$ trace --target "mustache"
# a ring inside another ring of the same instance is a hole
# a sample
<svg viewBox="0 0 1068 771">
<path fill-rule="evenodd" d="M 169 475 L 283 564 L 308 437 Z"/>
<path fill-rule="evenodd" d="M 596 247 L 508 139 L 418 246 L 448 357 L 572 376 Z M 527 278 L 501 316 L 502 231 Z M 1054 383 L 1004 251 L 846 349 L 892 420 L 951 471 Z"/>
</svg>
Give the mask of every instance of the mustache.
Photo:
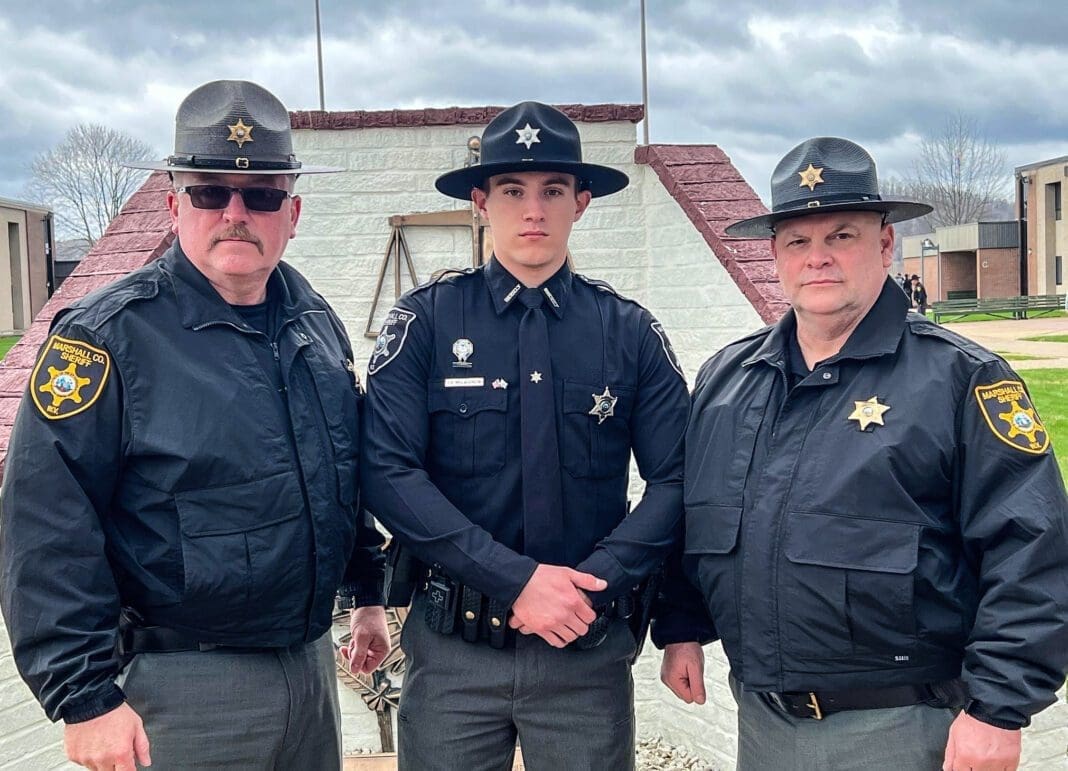
<svg viewBox="0 0 1068 771">
<path fill-rule="evenodd" d="M 236 224 L 231 226 L 221 233 L 213 237 L 211 245 L 212 248 L 222 241 L 236 239 L 243 240 L 253 244 L 262 255 L 263 253 L 263 244 L 247 227 L 241 224 Z"/>
</svg>

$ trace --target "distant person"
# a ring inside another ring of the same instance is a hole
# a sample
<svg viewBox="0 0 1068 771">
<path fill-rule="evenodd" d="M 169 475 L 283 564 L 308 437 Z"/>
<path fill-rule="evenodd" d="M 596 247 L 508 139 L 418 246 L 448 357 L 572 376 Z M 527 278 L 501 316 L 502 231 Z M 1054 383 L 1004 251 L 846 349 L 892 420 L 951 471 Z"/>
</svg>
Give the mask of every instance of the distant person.
<svg viewBox="0 0 1068 771">
<path fill-rule="evenodd" d="M 926 315 L 928 297 L 926 289 L 920 280 L 918 276 L 914 274 L 911 278 L 911 283 L 910 294 L 913 308 L 921 315 Z"/>
</svg>

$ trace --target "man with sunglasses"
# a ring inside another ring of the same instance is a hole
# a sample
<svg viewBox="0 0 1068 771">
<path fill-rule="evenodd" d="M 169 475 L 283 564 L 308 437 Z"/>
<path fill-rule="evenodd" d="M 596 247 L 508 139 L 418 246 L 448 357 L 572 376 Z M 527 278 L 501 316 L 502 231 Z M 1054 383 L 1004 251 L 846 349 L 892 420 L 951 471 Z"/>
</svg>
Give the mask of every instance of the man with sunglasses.
<svg viewBox="0 0 1068 771">
<path fill-rule="evenodd" d="M 273 95 L 251 82 L 219 80 L 192 91 L 177 112 L 175 154 L 146 168 L 168 171 L 175 185 L 166 198 L 176 240 L 160 258 L 58 313 L 38 359 L 12 435 L 0 512 L 0 597 L 18 668 L 51 719 L 65 721 L 66 750 L 72 760 L 93 769 L 129 769 L 152 762 L 170 768 L 340 768 L 340 733 L 330 625 L 336 594 L 350 610 L 354 642 L 345 651 L 353 668 L 370 672 L 389 650 L 381 593 L 381 537 L 359 505 L 357 478 L 362 394 L 346 333 L 333 311 L 300 274 L 279 260 L 300 219 L 301 199 L 292 190 L 299 175 L 337 170 L 304 166 L 292 154 L 289 114 Z"/>
</svg>

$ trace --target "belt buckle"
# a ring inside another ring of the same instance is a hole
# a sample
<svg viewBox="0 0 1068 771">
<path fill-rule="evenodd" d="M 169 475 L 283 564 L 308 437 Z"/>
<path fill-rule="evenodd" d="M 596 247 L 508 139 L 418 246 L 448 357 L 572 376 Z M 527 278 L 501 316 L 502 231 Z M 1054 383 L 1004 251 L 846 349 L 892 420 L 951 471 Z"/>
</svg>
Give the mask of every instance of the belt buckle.
<svg viewBox="0 0 1068 771">
<path fill-rule="evenodd" d="M 814 714 L 811 717 L 816 720 L 823 720 L 823 715 L 815 692 L 807 692 L 810 700 L 805 706 L 806 706 L 812 709 Z"/>
</svg>

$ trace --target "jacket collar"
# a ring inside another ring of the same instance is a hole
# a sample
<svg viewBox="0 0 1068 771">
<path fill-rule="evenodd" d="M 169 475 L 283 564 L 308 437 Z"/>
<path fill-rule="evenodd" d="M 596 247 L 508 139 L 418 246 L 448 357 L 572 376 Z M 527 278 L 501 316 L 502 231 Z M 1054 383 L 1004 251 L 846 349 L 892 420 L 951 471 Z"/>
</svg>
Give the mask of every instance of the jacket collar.
<svg viewBox="0 0 1068 771">
<path fill-rule="evenodd" d="M 845 359 L 865 359 L 893 353 L 897 350 L 905 325 L 909 302 L 903 290 L 888 276 L 875 303 L 858 325 L 839 352 L 826 360 L 825 364 L 835 363 Z M 796 334 L 796 316 L 792 307 L 771 329 L 761 345 L 743 364 L 747 366 L 759 360 L 782 368 L 789 348 L 789 336 Z"/>
<path fill-rule="evenodd" d="M 251 329 L 218 293 L 208 280 L 190 261 L 177 239 L 160 259 L 161 269 L 170 276 L 183 327 L 196 329 L 214 323 L 227 323 L 238 327 Z M 280 261 L 268 279 L 268 297 L 278 299 L 281 319 L 291 317 L 309 309 L 317 307 L 311 294 L 301 290 L 299 282 L 294 281 L 295 270 Z"/>
<path fill-rule="evenodd" d="M 494 304 L 496 313 L 500 315 L 516 301 L 524 286 L 508 270 L 503 267 L 494 255 L 484 269 L 485 280 Z M 537 288 L 545 295 L 544 307 L 549 308 L 558 318 L 562 318 L 571 291 L 572 273 L 566 261 L 556 273 Z"/>
</svg>

